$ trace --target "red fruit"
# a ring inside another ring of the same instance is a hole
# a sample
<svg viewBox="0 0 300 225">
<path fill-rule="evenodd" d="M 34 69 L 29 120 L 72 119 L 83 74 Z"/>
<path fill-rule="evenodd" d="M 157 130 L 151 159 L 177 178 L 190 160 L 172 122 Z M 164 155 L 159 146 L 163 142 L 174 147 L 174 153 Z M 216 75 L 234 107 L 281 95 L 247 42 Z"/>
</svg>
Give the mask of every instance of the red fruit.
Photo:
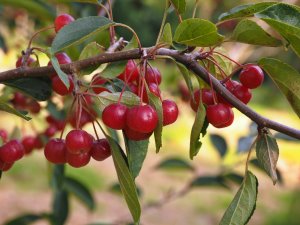
<svg viewBox="0 0 300 225">
<path fill-rule="evenodd" d="M 161 74 L 157 68 L 154 67 L 150 68 L 152 67 L 147 67 L 147 70 L 145 76 L 146 81 L 148 84 L 153 83 L 157 84 L 158 86 L 161 82 Z"/>
<path fill-rule="evenodd" d="M 16 68 L 18 68 L 22 66 L 22 62 L 23 58 L 21 55 L 21 58 L 20 56 L 16 62 Z M 31 57 L 30 56 L 27 60 L 26 66 L 29 66 L 34 62 L 36 61 Z"/>
<path fill-rule="evenodd" d="M 104 91 L 108 91 L 106 90 L 108 89 L 99 85 L 104 85 L 102 84 L 106 83 L 106 80 L 97 75 L 95 75 L 92 80 L 91 86 L 92 86 L 93 91 L 97 94 L 98 94 Z"/>
<path fill-rule="evenodd" d="M 0 160 L 5 163 L 12 163 L 20 159 L 24 156 L 25 152 L 25 150 L 22 144 L 17 140 L 12 140 L 0 147 Z"/>
<path fill-rule="evenodd" d="M 41 108 L 40 104 L 36 101 L 34 100 L 33 100 L 28 104 L 28 108 L 31 113 L 36 114 L 40 112 Z"/>
<path fill-rule="evenodd" d="M 126 65 L 125 71 L 124 71 L 117 77 L 120 79 L 126 82 L 126 81 L 129 82 L 129 83 L 134 81 L 137 80 L 140 74 L 139 75 L 139 71 L 134 61 L 133 60 L 129 60 Z"/>
<path fill-rule="evenodd" d="M 3 171 L 8 171 L 13 165 L 13 163 L 5 163 L 0 160 L 0 170 Z"/>
<path fill-rule="evenodd" d="M 72 154 L 69 152 L 67 152 L 67 161 L 70 166 L 77 168 L 82 167 L 88 164 L 90 160 L 90 153 L 86 152 L 87 153 L 76 154 Z"/>
<path fill-rule="evenodd" d="M 158 121 L 158 117 L 156 112 L 154 108 L 149 105 L 141 105 L 139 106 L 135 106 L 127 110 L 126 123 L 127 126 L 131 129 L 138 132 L 143 133 L 150 133 L 156 128 Z"/>
<path fill-rule="evenodd" d="M 189 90 L 185 84 L 183 83 L 179 83 L 178 87 L 180 95 L 181 95 L 181 99 L 186 102 L 188 102 L 189 101 L 191 97 L 189 91 Z"/>
<path fill-rule="evenodd" d="M 68 64 L 72 62 L 71 58 L 66 54 L 68 53 L 62 52 L 58 53 L 56 53 L 55 56 L 57 58 L 58 62 L 60 65 L 64 64 Z"/>
<path fill-rule="evenodd" d="M 105 107 L 102 114 L 102 119 L 104 124 L 110 128 L 119 130 L 125 128 L 126 122 L 126 117 L 127 107 L 124 105 L 120 103 L 115 103 Z"/>
<path fill-rule="evenodd" d="M 131 90 L 131 92 L 137 95 L 138 95 L 139 89 L 138 91 L 138 86 L 135 84 L 131 83 L 128 85 L 130 90 Z"/>
<path fill-rule="evenodd" d="M 34 148 L 35 148 L 36 144 L 36 137 L 32 136 L 27 136 L 22 139 L 22 144 L 25 150 L 25 154 L 27 154 L 31 153 Z"/>
<path fill-rule="evenodd" d="M 101 140 L 94 141 L 93 144 L 92 148 L 90 153 L 91 153 L 92 158 L 93 158 L 98 161 L 102 161 L 111 156 L 111 151 L 109 143 L 107 140 L 108 139 L 99 139 Z"/>
<path fill-rule="evenodd" d="M 240 83 L 236 81 L 232 80 L 229 80 L 225 83 L 224 84 L 225 88 L 231 92 L 232 93 L 236 87 L 240 85 Z M 217 94 L 218 102 L 221 103 L 225 104 L 231 107 L 232 108 L 233 106 L 218 93 Z"/>
<path fill-rule="evenodd" d="M 241 72 L 239 78 L 242 84 L 246 87 L 250 89 L 254 89 L 260 86 L 263 82 L 264 78 L 264 74 L 262 70 L 259 66 L 253 64 L 249 64 L 244 67 Z"/>
<path fill-rule="evenodd" d="M 66 157 L 67 151 L 65 141 L 62 139 L 54 138 L 56 139 L 53 139 L 49 140 L 44 149 L 44 154 L 47 160 L 53 163 L 57 164 L 61 164 L 66 163 Z"/>
<path fill-rule="evenodd" d="M 208 122 L 217 128 L 221 128 L 226 127 L 232 124 L 234 117 L 234 115 L 232 109 L 228 105 L 220 103 L 217 104 L 208 106 L 206 110 L 206 114 Z"/>
<path fill-rule="evenodd" d="M 201 89 L 202 98 L 202 102 L 206 105 L 213 105 L 214 103 L 213 95 L 213 91 L 210 89 L 202 88 L 204 89 Z M 199 89 L 195 91 L 194 92 L 194 102 L 191 98 L 190 103 L 190 104 L 192 108 L 195 112 L 197 112 L 200 100 L 200 91 Z"/>
<path fill-rule="evenodd" d="M 84 109 L 81 111 L 81 115 L 79 123 L 79 128 L 81 128 L 85 125 L 93 121 L 93 117 Z M 71 116 L 69 120 L 70 123 L 73 128 L 76 128 L 76 124 L 78 119 L 79 119 L 75 112 L 71 115 Z"/>
<path fill-rule="evenodd" d="M 245 104 L 246 104 L 251 100 L 252 96 L 252 95 L 249 89 L 241 84 L 240 84 L 235 87 L 235 88 L 232 92 L 232 94 Z"/>
<path fill-rule="evenodd" d="M 138 141 L 144 140 L 149 138 L 152 134 L 152 132 L 146 133 L 137 132 L 137 131 L 130 129 L 132 128 L 126 127 L 125 126 L 124 132 L 126 136 L 129 140 Z"/>
<path fill-rule="evenodd" d="M 83 130 L 73 130 L 69 132 L 66 137 L 66 144 L 68 152 L 72 154 L 80 154 L 85 153 L 90 151 L 93 144 L 93 138 L 90 134 Z"/>
<path fill-rule="evenodd" d="M 49 138 L 54 136 L 57 131 L 57 129 L 55 125 L 54 124 L 50 125 L 45 131 L 44 133 L 48 138 L 49 136 Z"/>
<path fill-rule="evenodd" d="M 5 143 L 7 141 L 8 135 L 7 131 L 3 129 L 0 129 L 0 137 L 2 138 L 2 142 Z"/>
<path fill-rule="evenodd" d="M 168 100 L 162 100 L 163 117 L 163 125 L 165 126 L 173 123 L 177 120 L 178 116 L 178 109 L 177 105 L 174 101 L 166 99 Z"/>
<path fill-rule="evenodd" d="M 35 139 L 35 149 L 39 149 L 43 148 L 44 145 L 40 137 L 41 136 L 36 136 Z"/>
<path fill-rule="evenodd" d="M 14 95 L 13 100 L 12 98 L 12 103 L 17 106 L 24 108 L 26 107 L 28 98 L 26 96 L 19 92 L 15 92 Z"/>
<path fill-rule="evenodd" d="M 160 91 L 159 86 L 154 83 L 150 83 L 148 86 L 150 92 L 155 95 L 155 96 L 160 97 L 161 92 Z M 147 93 L 146 88 L 144 88 L 143 95 L 143 102 L 148 103 L 149 101 Z"/>
<path fill-rule="evenodd" d="M 72 92 L 74 88 L 74 83 L 71 75 L 68 75 L 68 79 L 70 84 L 69 88 L 67 88 L 60 78 L 57 76 L 52 77 L 52 87 L 54 91 L 58 94 L 63 96 L 68 94 L 72 93 Z"/>
<path fill-rule="evenodd" d="M 67 14 L 62 14 L 58 16 L 57 16 L 54 22 L 55 30 L 57 32 L 63 27 L 68 24 L 74 21 L 74 19 L 71 15 Z"/>
</svg>

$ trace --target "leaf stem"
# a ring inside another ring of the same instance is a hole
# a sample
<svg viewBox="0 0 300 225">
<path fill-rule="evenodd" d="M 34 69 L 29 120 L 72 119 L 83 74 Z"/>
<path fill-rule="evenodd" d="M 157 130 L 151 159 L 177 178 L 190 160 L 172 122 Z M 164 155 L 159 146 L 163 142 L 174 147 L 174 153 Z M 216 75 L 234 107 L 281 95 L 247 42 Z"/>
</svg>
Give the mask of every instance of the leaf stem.
<svg viewBox="0 0 300 225">
<path fill-rule="evenodd" d="M 163 17 L 159 33 L 157 38 L 156 45 L 160 44 L 159 43 L 159 41 L 161 37 L 163 30 L 166 20 L 168 12 L 168 9 L 170 5 L 169 0 L 166 0 L 166 4 Z"/>
<path fill-rule="evenodd" d="M 131 31 L 135 37 L 138 43 L 138 46 L 141 53 L 142 51 L 142 46 L 139 38 L 137 34 L 130 26 L 120 23 L 116 23 L 116 24 L 112 26 L 118 26 L 123 27 Z"/>
</svg>

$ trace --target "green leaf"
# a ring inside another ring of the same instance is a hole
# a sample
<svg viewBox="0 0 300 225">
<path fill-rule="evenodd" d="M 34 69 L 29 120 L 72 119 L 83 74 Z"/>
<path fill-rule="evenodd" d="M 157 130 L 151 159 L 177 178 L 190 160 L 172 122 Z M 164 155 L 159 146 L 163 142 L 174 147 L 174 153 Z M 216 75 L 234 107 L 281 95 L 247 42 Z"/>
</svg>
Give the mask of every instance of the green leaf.
<svg viewBox="0 0 300 225">
<path fill-rule="evenodd" d="M 264 21 L 275 30 L 283 37 L 287 40 L 296 54 L 300 57 L 300 9 L 295 7 L 291 5 L 283 4 L 277 4 L 270 7 L 261 12 L 255 14 L 255 17 L 262 19 Z"/>
<path fill-rule="evenodd" d="M 175 61 L 177 66 L 183 77 L 185 81 L 189 91 L 191 98 L 192 96 L 192 101 L 194 98 L 194 94 L 193 96 L 194 89 L 193 91 L 193 86 L 191 78 L 191 75 L 188 69 L 182 64 L 176 61 Z"/>
<path fill-rule="evenodd" d="M 281 91 L 284 94 L 291 105 L 293 109 L 300 118 L 300 74 L 294 68 L 287 64 L 276 59 L 268 58 L 264 58 L 260 60 L 259 60 L 258 64 L 263 68 L 275 83 Z"/>
<path fill-rule="evenodd" d="M 112 155 L 115 167 L 120 185 L 123 194 L 128 206 L 135 223 L 139 223 L 141 212 L 141 207 L 139 202 L 138 197 L 136 186 L 134 182 L 134 178 L 132 176 L 130 171 L 129 170 L 127 163 L 124 158 L 122 153 L 122 149 L 120 147 L 111 137 L 107 136 L 106 137 L 109 142 L 112 151 Z"/>
<path fill-rule="evenodd" d="M 227 76 L 231 74 L 233 70 L 233 65 L 232 61 L 227 58 L 222 55 L 224 55 L 228 55 L 228 52 L 224 49 L 226 48 L 221 47 L 217 47 L 214 52 L 216 52 L 223 54 L 221 55 L 216 53 L 213 54 L 213 57 L 217 64 L 224 72 Z M 224 77 L 219 70 L 219 68 L 215 65 L 213 66 L 211 66 L 211 68 L 214 72 L 212 73 L 216 75 L 218 79 L 222 79 Z"/>
<path fill-rule="evenodd" d="M 55 164 L 53 167 L 53 171 L 51 180 L 51 184 L 55 191 L 56 190 L 62 190 L 64 182 L 65 176 L 64 177 L 65 169 L 65 165 L 63 164 Z"/>
<path fill-rule="evenodd" d="M 194 171 L 194 167 L 188 162 L 187 161 L 180 158 L 169 158 L 164 160 L 154 167 L 157 169 L 170 170 L 180 170 L 187 171 L 185 170 Z"/>
<path fill-rule="evenodd" d="M 60 65 L 56 57 L 52 55 L 50 59 L 54 69 L 55 69 L 56 72 L 59 77 L 65 85 L 68 89 L 70 85 L 69 81 L 68 76 L 65 72 L 64 72 L 61 70 Z"/>
<path fill-rule="evenodd" d="M 101 77 L 109 79 L 112 79 L 116 77 L 122 73 L 125 69 L 127 62 L 128 61 L 119 61 L 117 62 L 113 62 L 109 64 L 108 65 L 101 73 Z"/>
<path fill-rule="evenodd" d="M 258 182 L 256 177 L 249 171 L 248 170 L 245 179 L 237 193 L 223 216 L 222 221 L 221 219 L 220 225 L 238 225 L 247 224 L 247 223 L 251 217 L 254 211 L 256 206 L 257 192 Z"/>
<path fill-rule="evenodd" d="M 63 3 L 61 2 L 66 3 L 78 2 L 81 3 L 88 3 L 97 4 L 97 5 L 101 3 L 103 1 L 101 0 L 54 0 L 57 1 L 59 3 Z"/>
<path fill-rule="evenodd" d="M 55 8 L 48 5 L 43 2 L 44 3 L 41 3 L 37 1 L 33 1 L 15 0 L 1 0 L 1 5 L 8 5 L 14 7 L 15 9 L 18 8 L 23 8 L 27 10 L 30 14 L 38 17 L 44 20 L 51 21 L 53 21 L 55 18 Z"/>
<path fill-rule="evenodd" d="M 190 138 L 190 159 L 193 159 L 198 153 L 202 145 L 202 143 L 200 140 L 200 136 L 202 132 L 202 137 L 204 136 L 203 131 L 204 123 L 205 125 L 206 110 L 202 102 L 200 101 L 198 109 L 196 114 L 194 123 L 192 127 Z"/>
<path fill-rule="evenodd" d="M 125 47 L 122 51 L 125 51 L 139 47 L 138 46 L 138 42 L 135 36 L 133 34 L 133 36 L 130 41 Z"/>
<path fill-rule="evenodd" d="M 242 184 L 244 178 L 242 178 L 244 177 L 240 175 L 233 172 L 231 173 L 230 173 L 222 175 L 222 176 L 226 181 L 230 180 L 228 181 L 232 181 L 239 185 L 241 185 L 241 182 Z"/>
<path fill-rule="evenodd" d="M 101 92 L 98 96 L 98 98 L 103 107 L 104 107 L 113 103 L 117 103 L 119 100 L 121 92 L 110 93 L 105 91 L 106 92 Z M 121 103 L 130 107 L 137 105 L 140 103 L 140 99 L 138 96 L 133 93 L 128 91 L 124 91 L 120 102 Z"/>
<path fill-rule="evenodd" d="M 71 23 L 63 27 L 56 35 L 52 43 L 51 50 L 50 50 L 52 55 L 74 44 L 78 44 L 92 35 L 96 33 L 106 29 L 115 23 L 105 17 L 93 16 L 89 16 L 91 17 L 86 17 L 78 19 Z"/>
<path fill-rule="evenodd" d="M 4 225 L 28 225 L 38 221 L 42 219 L 46 219 L 49 215 L 45 214 L 24 214 L 4 223 Z"/>
<path fill-rule="evenodd" d="M 26 114 L 15 109 L 11 107 L 11 106 L 4 102 L 0 101 L 0 111 L 4 111 L 9 113 L 12 114 L 13 114 L 22 118 L 28 121 L 32 119 L 31 118 L 27 116 L 26 115 Z"/>
<path fill-rule="evenodd" d="M 229 188 L 226 183 L 224 178 L 221 176 L 200 176 L 196 178 L 190 183 L 191 188 L 192 187 L 205 187 L 209 186 L 218 187 L 222 187 L 228 189 L 230 189 Z"/>
<path fill-rule="evenodd" d="M 166 44 L 166 46 L 172 46 L 172 41 L 173 43 L 172 36 L 172 32 L 170 23 L 166 23 L 168 24 L 165 24 L 162 34 L 159 41 L 159 44 Z"/>
<path fill-rule="evenodd" d="M 228 20 L 238 18 L 248 17 L 252 16 L 256 13 L 261 11 L 275 4 L 278 4 L 278 2 L 260 2 L 262 3 L 251 4 L 247 4 L 238 6 L 233 8 L 228 12 L 221 14 L 218 19 L 220 21 Z"/>
<path fill-rule="evenodd" d="M 113 193 L 118 195 L 122 195 L 122 193 L 121 188 L 119 183 L 115 183 L 113 184 L 109 187 L 109 191 Z M 141 188 L 140 188 L 137 186 L 136 185 L 138 196 L 141 197 L 143 193 L 142 192 Z"/>
<path fill-rule="evenodd" d="M 83 203 L 91 210 L 94 210 L 95 208 L 95 202 L 91 192 L 90 191 L 86 186 L 77 180 L 73 178 L 69 177 L 66 177 L 64 181 L 64 187 L 69 193 L 73 194 Z"/>
<path fill-rule="evenodd" d="M 105 51 L 104 47 L 103 47 L 96 42 L 92 42 L 90 43 L 84 47 L 84 48 L 81 52 L 79 58 L 79 60 L 81 60 L 93 57 L 101 53 L 105 52 Z M 85 69 L 82 69 L 79 74 L 82 75 L 90 74 L 91 73 L 99 67 L 99 65 L 95 65 Z"/>
<path fill-rule="evenodd" d="M 186 1 L 184 0 L 170 0 L 170 1 L 174 7 L 178 12 L 179 14 L 183 14 L 185 12 L 186 8 Z"/>
<path fill-rule="evenodd" d="M 220 155 L 222 159 L 226 154 L 227 152 L 227 145 L 226 141 L 222 136 L 215 134 L 211 134 L 210 137 L 210 139 L 213 145 Z"/>
<path fill-rule="evenodd" d="M 44 101 L 50 98 L 51 96 L 52 89 L 51 84 L 51 80 L 48 78 L 37 78 L 28 77 L 24 78 L 20 78 L 9 80 L 2 82 L 6 85 L 17 89 L 32 97 L 38 101 Z"/>
<path fill-rule="evenodd" d="M 277 178 L 276 167 L 279 155 L 279 149 L 276 140 L 268 130 L 265 132 L 260 133 L 257 140 L 256 147 L 256 155 L 258 160 L 262 167 L 265 171 L 271 178 L 273 182 L 274 186 L 279 178 Z"/>
<path fill-rule="evenodd" d="M 131 172 L 133 177 L 135 178 L 138 176 L 141 169 L 144 161 L 146 157 L 148 149 L 149 141 L 149 140 L 134 141 L 130 140 L 129 140 L 124 136 L 125 141 L 127 150 L 129 168 Z"/>
<path fill-rule="evenodd" d="M 52 218 L 54 220 L 54 224 L 57 225 L 64 225 L 67 219 L 69 211 L 69 203 L 68 192 L 64 190 L 60 190 L 55 192 L 53 205 L 52 212 L 53 213 Z"/>
<path fill-rule="evenodd" d="M 47 105 L 46 108 L 50 115 L 54 117 L 55 119 L 60 120 L 65 120 L 66 118 L 66 113 L 64 109 L 60 110 L 58 109 L 56 104 L 49 100 Z"/>
<path fill-rule="evenodd" d="M 282 45 L 281 41 L 273 37 L 265 31 L 255 22 L 251 20 L 246 19 L 241 21 L 240 21 L 234 30 L 231 39 L 232 40 L 239 42 L 255 45 L 258 45 L 276 47 Z"/>
<path fill-rule="evenodd" d="M 216 45 L 222 42 L 223 38 L 224 37 L 217 33 L 217 27 L 212 23 L 209 21 L 201 19 L 188 19 L 183 21 L 183 22 L 179 24 L 175 32 L 174 39 L 174 41 L 181 44 L 185 44 L 191 46 L 207 47 L 211 46 Z"/>
</svg>

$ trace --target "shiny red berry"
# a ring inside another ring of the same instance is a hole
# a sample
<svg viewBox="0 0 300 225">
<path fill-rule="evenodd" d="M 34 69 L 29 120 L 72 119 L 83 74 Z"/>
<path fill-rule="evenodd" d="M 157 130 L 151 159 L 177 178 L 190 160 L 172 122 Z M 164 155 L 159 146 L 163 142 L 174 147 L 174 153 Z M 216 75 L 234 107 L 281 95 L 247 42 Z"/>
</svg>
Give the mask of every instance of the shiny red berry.
<svg viewBox="0 0 300 225">
<path fill-rule="evenodd" d="M 49 140 L 44 149 L 44 154 L 47 160 L 53 163 L 57 164 L 61 164 L 66 163 L 66 157 L 67 151 L 65 141 L 62 139 L 54 138 L 56 139 L 53 139 Z"/>
<path fill-rule="evenodd" d="M 57 76 L 52 77 L 52 87 L 54 91 L 58 94 L 63 96 L 68 94 L 72 93 L 72 92 L 74 88 L 74 83 L 71 75 L 68 75 L 68 79 L 70 84 L 69 88 L 67 88 L 61 79 Z"/>
<path fill-rule="evenodd" d="M 22 144 L 25 150 L 25 154 L 28 154 L 32 152 L 36 145 L 36 137 L 32 136 L 25 136 L 22 140 Z"/>
<path fill-rule="evenodd" d="M 154 83 L 158 85 L 161 83 L 161 74 L 157 68 L 154 67 L 150 68 L 152 67 L 147 67 L 147 71 L 145 75 L 146 82 L 149 84 L 152 83 Z"/>
<path fill-rule="evenodd" d="M 241 84 L 240 84 L 235 87 L 235 88 L 232 92 L 232 94 L 245 104 L 246 104 L 251 100 L 252 96 L 252 95 L 249 89 Z"/>
<path fill-rule="evenodd" d="M 141 133 L 149 133 L 153 131 L 156 127 L 158 122 L 158 118 L 157 113 L 153 107 L 149 105 L 142 105 L 138 106 L 135 106 L 129 109 L 128 108 L 126 119 L 126 125 L 131 129 Z"/>
<path fill-rule="evenodd" d="M 161 93 L 161 90 L 160 92 L 159 86 L 154 83 L 150 83 L 148 86 L 150 92 L 155 95 L 155 96 L 160 97 Z M 146 89 L 147 88 L 144 88 L 143 95 L 143 102 L 148 103 L 149 101 L 148 95 Z"/>
<path fill-rule="evenodd" d="M 60 65 L 65 64 L 73 63 L 72 62 L 72 61 L 70 57 L 69 57 L 67 53 L 63 52 L 59 52 L 61 53 L 56 53 L 55 56 L 57 58 L 58 62 Z"/>
<path fill-rule="evenodd" d="M 22 62 L 24 62 L 21 60 L 24 60 L 24 57 L 21 56 L 21 58 L 20 56 L 16 62 L 16 68 L 18 68 L 22 66 Z M 27 59 L 26 66 L 29 66 L 34 62 L 36 61 L 31 57 L 30 57 Z"/>
<path fill-rule="evenodd" d="M 72 154 L 78 154 L 85 153 L 90 151 L 93 144 L 93 138 L 90 134 L 83 130 L 73 130 L 69 132 L 66 137 L 66 144 L 68 152 Z"/>
<path fill-rule="evenodd" d="M 25 150 L 22 144 L 17 140 L 12 140 L 0 147 L 0 160 L 5 163 L 12 163 L 20 159 L 24 156 L 25 152 Z"/>
<path fill-rule="evenodd" d="M 263 71 L 258 65 L 250 64 L 248 65 L 246 65 L 242 70 L 239 76 L 239 78 L 242 84 L 246 87 L 250 89 L 254 89 L 258 87 L 262 84 L 264 79 L 264 75 Z"/>
<path fill-rule="evenodd" d="M 82 153 L 78 154 L 72 154 L 69 152 L 67 152 L 67 161 L 69 165 L 75 168 L 79 168 L 84 166 L 88 164 L 90 160 L 91 157 L 89 152 Z"/>
<path fill-rule="evenodd" d="M 214 103 L 213 95 L 213 91 L 211 89 L 203 88 L 204 89 L 199 89 L 194 91 L 194 102 L 192 98 L 190 101 L 190 104 L 192 108 L 195 112 L 197 112 L 200 100 L 200 90 L 201 92 L 202 98 L 202 102 L 206 105 L 213 105 Z"/>
<path fill-rule="evenodd" d="M 107 91 L 108 89 L 100 85 L 102 85 L 106 83 L 106 80 L 97 75 L 95 75 L 92 80 L 91 84 L 93 91 L 97 94 L 98 94 L 104 91 Z"/>
<path fill-rule="evenodd" d="M 3 171 L 8 171 L 13 165 L 13 163 L 5 163 L 0 160 L 0 170 Z"/>
<path fill-rule="evenodd" d="M 111 151 L 109 143 L 107 140 L 108 139 L 100 139 L 95 141 L 94 140 L 92 148 L 90 153 L 91 153 L 92 158 L 93 158 L 98 161 L 102 161 L 111 156 Z"/>
<path fill-rule="evenodd" d="M 226 127 L 232 124 L 234 117 L 233 111 L 232 111 L 231 107 L 225 104 L 219 103 L 217 104 L 208 106 L 206 110 L 206 114 L 208 122 L 217 128 L 221 128 Z"/>
<path fill-rule="evenodd" d="M 2 142 L 5 143 L 7 141 L 8 135 L 7 131 L 3 129 L 0 129 L 0 137 L 2 138 Z"/>
<path fill-rule="evenodd" d="M 57 16 L 54 22 L 55 30 L 57 32 L 63 27 L 68 24 L 74 21 L 74 19 L 71 15 L 67 14 L 62 14 L 58 16 Z"/>
<path fill-rule="evenodd" d="M 31 113 L 36 114 L 38 114 L 40 112 L 41 108 L 40 104 L 36 101 L 35 100 L 31 100 L 33 101 L 30 101 L 27 107 Z"/>
<path fill-rule="evenodd" d="M 124 131 L 125 135 L 129 140 L 138 141 L 144 140 L 149 138 L 152 134 L 152 132 L 147 133 L 143 133 L 130 129 L 132 128 L 126 127 L 125 127 Z"/>
<path fill-rule="evenodd" d="M 177 120 L 178 116 L 179 113 L 177 104 L 174 101 L 166 99 L 168 100 L 162 100 L 163 117 L 163 125 L 165 126 L 173 123 Z"/>
<path fill-rule="evenodd" d="M 49 127 L 45 130 L 44 134 L 48 137 L 49 137 L 49 138 L 54 136 L 57 131 L 57 127 L 53 124 L 49 125 Z"/>
<path fill-rule="evenodd" d="M 132 82 L 138 79 L 139 75 L 140 75 L 139 72 L 138 68 L 136 64 L 133 60 L 129 60 L 126 65 L 125 70 L 117 77 L 120 79 L 126 82 Z"/>
<path fill-rule="evenodd" d="M 81 128 L 85 125 L 93 121 L 93 117 L 91 116 L 89 112 L 88 112 L 84 109 L 82 109 L 80 118 L 78 118 L 79 114 L 75 114 L 77 113 L 75 111 L 71 116 L 69 120 L 70 123 L 73 128 L 76 128 L 77 124 L 77 120 L 79 120 L 79 126 L 77 127 Z"/>
<path fill-rule="evenodd" d="M 25 108 L 26 107 L 28 102 L 28 98 L 23 94 L 19 92 L 15 92 L 14 95 L 13 100 L 12 98 L 12 103 L 16 106 L 18 106 L 22 108 Z"/>
<path fill-rule="evenodd" d="M 120 103 L 113 103 L 115 104 L 111 104 L 105 107 L 102 114 L 102 119 L 104 124 L 110 128 L 119 130 L 125 128 L 126 123 L 126 119 L 127 107 L 124 105 Z"/>
</svg>

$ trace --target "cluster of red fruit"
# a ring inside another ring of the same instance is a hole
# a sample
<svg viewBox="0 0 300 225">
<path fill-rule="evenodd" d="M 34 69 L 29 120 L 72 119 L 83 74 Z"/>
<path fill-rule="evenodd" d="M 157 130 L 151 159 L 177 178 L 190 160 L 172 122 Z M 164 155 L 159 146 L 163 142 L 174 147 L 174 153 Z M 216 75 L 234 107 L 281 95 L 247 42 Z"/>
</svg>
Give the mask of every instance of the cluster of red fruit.
<svg viewBox="0 0 300 225">
<path fill-rule="evenodd" d="M 129 60 L 124 71 L 117 77 L 124 81 L 131 91 L 141 98 L 141 104 L 130 108 L 121 103 L 116 103 L 106 106 L 102 114 L 102 119 L 104 124 L 113 129 L 119 130 L 123 130 L 128 139 L 137 141 L 146 139 L 150 137 L 158 124 L 158 116 L 155 108 L 149 105 L 149 97 L 146 89 L 146 85 L 151 93 L 155 95 L 161 99 L 161 93 L 158 85 L 161 83 L 161 75 L 158 69 L 153 67 L 148 66 L 144 76 L 141 75 L 134 61 L 133 60 Z M 178 108 L 176 103 L 171 100 L 167 99 L 162 101 L 163 119 L 163 125 L 165 126 L 173 123 L 177 120 L 178 114 Z"/>
<path fill-rule="evenodd" d="M 90 162 L 91 157 L 98 161 L 102 161 L 109 157 L 111 153 L 110 147 L 108 142 L 106 139 L 102 139 L 94 140 L 93 136 L 83 130 L 79 130 L 71 130 L 67 135 L 65 140 L 57 138 L 51 139 L 49 140 L 44 149 L 44 153 L 47 160 L 55 164 L 62 164 L 67 163 L 73 167 L 77 168 L 82 167 L 86 165 Z"/>
<path fill-rule="evenodd" d="M 204 89 L 194 91 L 194 102 L 192 99 L 190 103 L 193 110 L 197 111 L 199 105 L 200 93 L 202 97 L 202 101 L 206 106 L 206 114 L 208 122 L 215 127 L 219 128 L 223 128 L 231 125 L 234 119 L 234 114 L 232 110 L 233 106 L 224 99 L 220 94 L 216 93 L 211 89 L 202 88 Z M 240 73 L 239 77 L 241 84 L 237 81 L 231 80 L 225 81 L 224 85 L 235 97 L 245 104 L 249 102 L 252 96 L 252 95 L 249 89 L 254 89 L 260 86 L 264 79 L 264 74 L 262 70 L 259 66 L 253 64 L 249 64 L 244 66 Z"/>
</svg>

